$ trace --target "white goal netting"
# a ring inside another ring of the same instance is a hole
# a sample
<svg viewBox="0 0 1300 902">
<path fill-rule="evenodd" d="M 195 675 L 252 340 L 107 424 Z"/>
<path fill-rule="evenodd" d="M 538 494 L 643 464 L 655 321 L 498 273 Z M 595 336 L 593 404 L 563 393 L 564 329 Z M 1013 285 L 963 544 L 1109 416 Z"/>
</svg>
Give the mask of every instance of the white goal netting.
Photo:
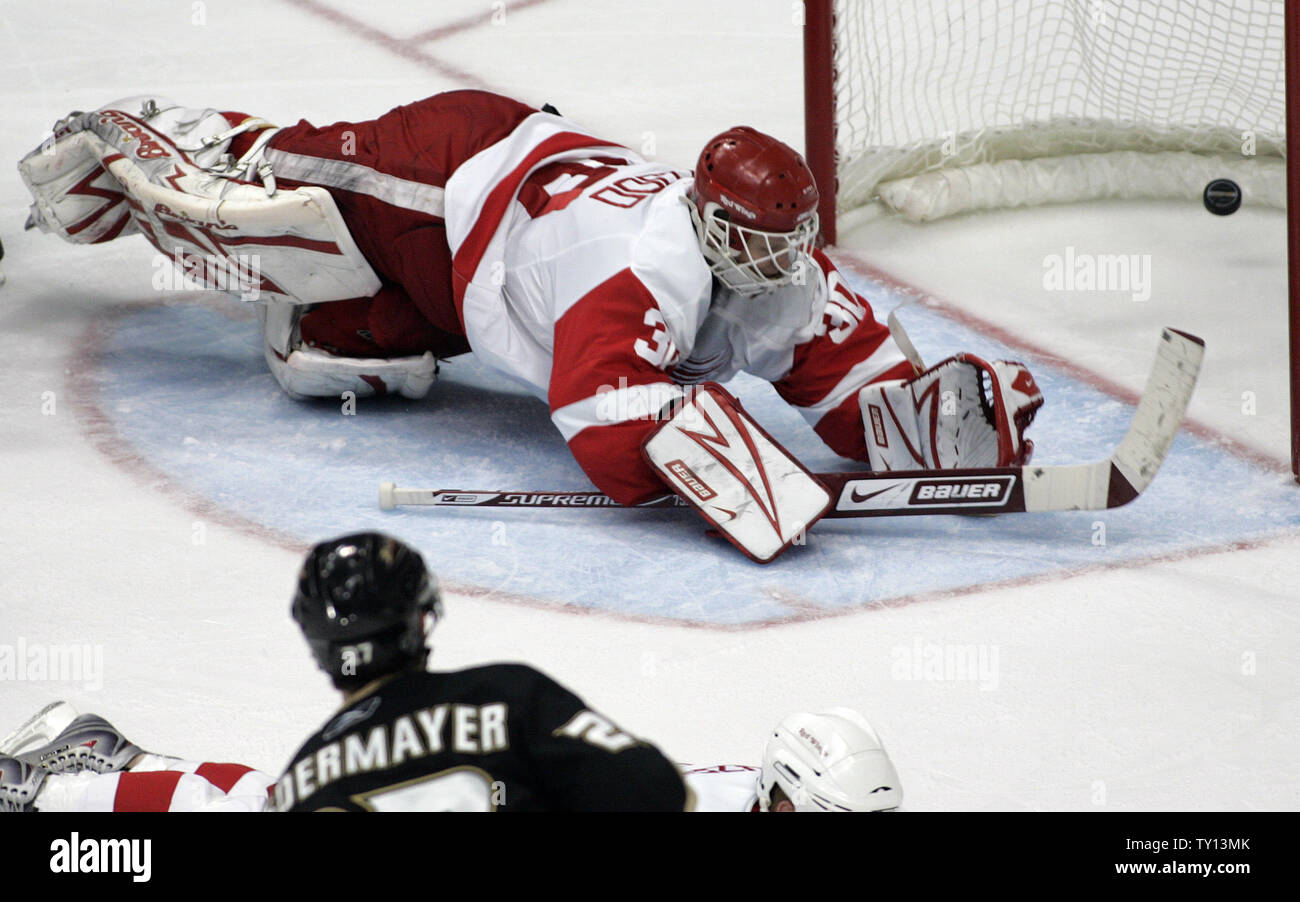
<svg viewBox="0 0 1300 902">
<path fill-rule="evenodd" d="M 835 79 L 838 209 L 843 212 L 877 200 L 915 219 L 930 219 L 971 209 L 1108 197 L 1197 196 L 1212 177 L 1237 179 L 1248 199 L 1276 206 L 1285 205 L 1285 5 L 1283 0 L 837 0 L 835 6 Z"/>
</svg>

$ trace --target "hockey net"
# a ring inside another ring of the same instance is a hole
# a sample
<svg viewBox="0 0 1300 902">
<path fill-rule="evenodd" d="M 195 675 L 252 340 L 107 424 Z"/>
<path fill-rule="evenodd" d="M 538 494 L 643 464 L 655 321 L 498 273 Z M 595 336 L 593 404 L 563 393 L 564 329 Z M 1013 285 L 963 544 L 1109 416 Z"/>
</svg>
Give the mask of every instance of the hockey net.
<svg viewBox="0 0 1300 902">
<path fill-rule="evenodd" d="M 1232 178 L 1250 204 L 1287 207 L 1286 151 L 1288 48 L 1300 73 L 1300 24 L 1287 22 L 1283 0 L 837 0 L 805 0 L 806 151 L 823 196 L 821 212 L 825 241 L 835 243 L 837 228 L 885 209 L 919 222 L 976 210 L 1109 198 L 1188 198 L 1197 200 L 1213 178 Z M 1292 286 L 1292 469 L 1300 476 L 1300 328 L 1296 328 L 1297 288 Z M 1300 236 L 1292 224 L 1292 269 L 1300 262 Z"/>
</svg>

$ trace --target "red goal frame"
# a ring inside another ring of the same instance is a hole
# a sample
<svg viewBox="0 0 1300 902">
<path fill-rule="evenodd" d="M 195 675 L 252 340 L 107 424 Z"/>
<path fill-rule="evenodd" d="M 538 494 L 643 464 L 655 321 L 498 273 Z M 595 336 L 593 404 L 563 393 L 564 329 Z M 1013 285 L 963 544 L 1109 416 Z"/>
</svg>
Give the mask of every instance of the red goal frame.
<svg viewBox="0 0 1300 902">
<path fill-rule="evenodd" d="M 1291 415 L 1291 463 L 1293 476 L 1300 483 L 1300 225 L 1295 214 L 1300 210 L 1300 168 L 1293 163 L 1288 152 L 1287 167 L 1288 243 L 1290 407 Z M 1288 135 L 1300 135 L 1300 7 L 1288 1 L 1285 14 L 1286 40 L 1286 126 Z"/>
</svg>

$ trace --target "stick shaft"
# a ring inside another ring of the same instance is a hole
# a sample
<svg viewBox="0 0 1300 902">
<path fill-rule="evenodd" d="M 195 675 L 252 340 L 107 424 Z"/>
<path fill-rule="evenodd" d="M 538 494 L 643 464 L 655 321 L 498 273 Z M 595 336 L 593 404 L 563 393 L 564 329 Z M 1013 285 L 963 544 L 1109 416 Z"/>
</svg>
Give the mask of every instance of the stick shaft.
<svg viewBox="0 0 1300 902">
<path fill-rule="evenodd" d="M 559 491 L 553 492 L 402 488 L 386 483 L 381 488 L 381 507 L 387 509 L 398 506 L 541 508 L 584 509 L 602 508 L 629 509 L 686 507 L 686 502 L 674 495 L 665 495 L 642 504 L 629 507 L 618 503 L 605 494 L 594 491 Z"/>
<path fill-rule="evenodd" d="M 825 517 L 848 518 L 965 513 L 1003 513 L 1024 511 L 1022 467 L 963 470 L 933 470 L 898 473 L 855 472 L 814 474 L 838 500 Z M 668 495 L 628 508 L 599 492 L 476 491 L 393 487 L 392 494 L 393 506 L 405 506 L 597 509 L 684 508 L 690 506 L 676 495 Z"/>
</svg>

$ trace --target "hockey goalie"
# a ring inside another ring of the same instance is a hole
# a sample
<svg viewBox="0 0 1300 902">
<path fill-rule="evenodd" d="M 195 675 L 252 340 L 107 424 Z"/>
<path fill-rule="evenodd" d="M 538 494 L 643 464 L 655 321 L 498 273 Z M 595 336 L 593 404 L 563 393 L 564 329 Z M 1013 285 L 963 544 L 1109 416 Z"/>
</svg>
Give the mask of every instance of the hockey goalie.
<svg viewBox="0 0 1300 902">
<path fill-rule="evenodd" d="M 1022 465 L 1032 450 L 1023 433 L 1043 399 L 1023 365 L 960 354 L 920 373 L 816 244 L 818 190 L 802 157 L 784 143 L 746 126 L 728 129 L 706 143 L 693 173 L 672 168 L 597 137 L 555 112 L 480 91 L 455 91 L 399 107 L 372 121 L 281 127 L 241 112 L 184 107 L 160 96 L 137 97 L 66 117 L 18 167 L 34 199 L 28 223 L 77 243 L 97 243 L 137 232 L 192 274 L 258 305 L 268 366 L 281 387 L 295 397 L 396 393 L 417 399 L 431 390 L 438 360 L 470 351 L 544 400 L 575 458 L 598 488 L 626 505 L 676 491 L 756 560 L 771 560 L 827 508 L 826 491 L 718 385 L 743 371 L 767 380 L 837 454 L 884 470 Z"/>
</svg>

